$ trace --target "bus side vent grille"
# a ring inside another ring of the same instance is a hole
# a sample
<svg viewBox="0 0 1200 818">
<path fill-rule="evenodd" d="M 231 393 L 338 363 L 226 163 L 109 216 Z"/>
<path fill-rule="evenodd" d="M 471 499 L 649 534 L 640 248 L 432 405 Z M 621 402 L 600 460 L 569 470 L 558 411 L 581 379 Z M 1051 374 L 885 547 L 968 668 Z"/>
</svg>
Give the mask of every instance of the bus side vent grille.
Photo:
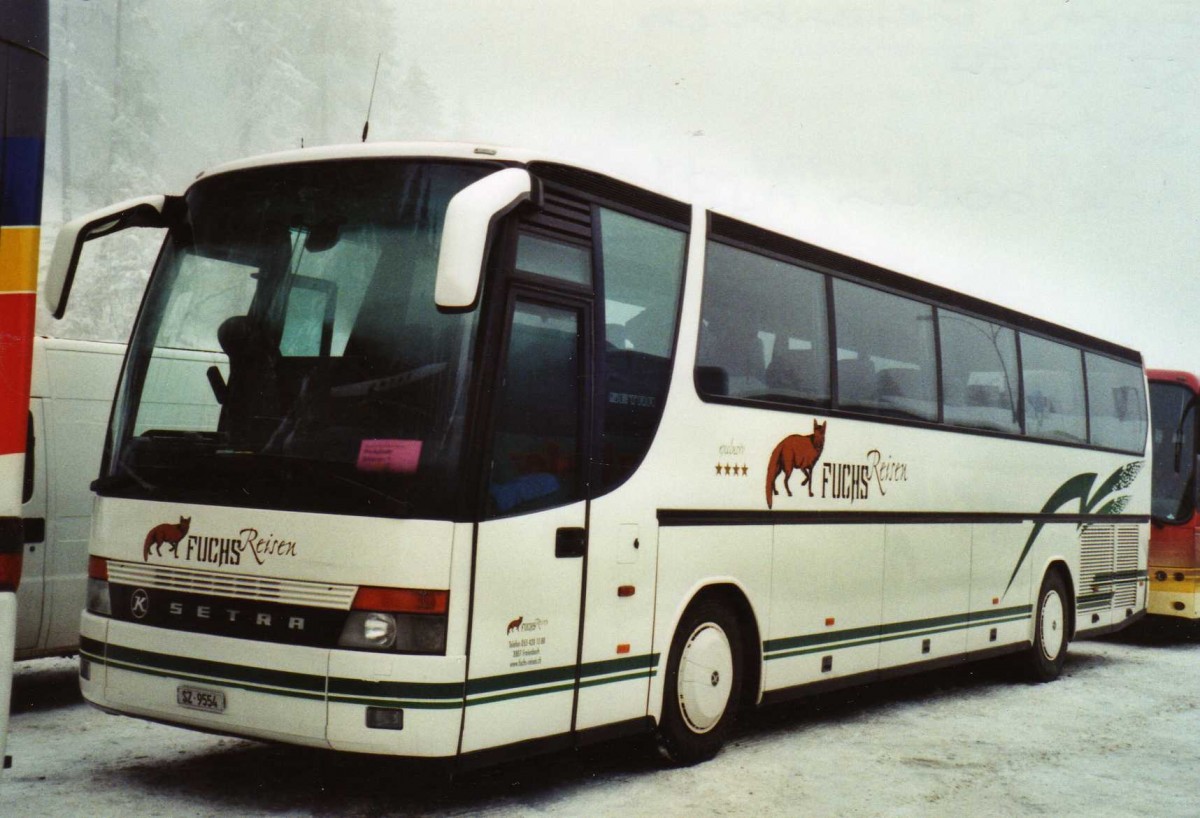
<svg viewBox="0 0 1200 818">
<path fill-rule="evenodd" d="M 1116 527 L 1116 557 L 1114 569 L 1121 577 L 1130 577 L 1137 574 L 1139 566 L 1139 531 L 1136 525 L 1121 525 Z M 1135 605 L 1137 598 L 1137 583 L 1129 578 L 1117 584 L 1114 595 L 1114 607 L 1126 607 Z"/>
<path fill-rule="evenodd" d="M 577 242 L 590 242 L 592 237 L 592 211 L 589 203 L 565 192 L 547 186 L 544 192 L 543 207 L 526 217 L 525 224 L 538 232 L 545 233 L 557 238 L 563 238 Z"/>
<path fill-rule="evenodd" d="M 1080 533 L 1080 586 L 1086 590 L 1097 584 L 1097 577 L 1106 592 L 1110 589 L 1105 581 L 1114 571 L 1115 527 L 1111 525 L 1086 525 Z"/>
<path fill-rule="evenodd" d="M 284 580 L 243 575 L 219 573 L 190 569 L 110 560 L 108 564 L 109 581 L 117 584 L 174 591 L 314 607 L 349 610 L 358 589 L 356 585 L 343 585 L 295 580 Z"/>
<path fill-rule="evenodd" d="M 1087 525 L 1080 533 L 1081 554 L 1080 559 L 1080 585 L 1084 595 L 1094 597 L 1105 594 L 1108 598 L 1108 605 L 1116 609 L 1136 605 L 1139 546 L 1139 533 L 1136 525 Z"/>
<path fill-rule="evenodd" d="M 533 162 L 528 166 L 531 173 L 543 180 L 547 189 L 563 187 L 582 192 L 602 205 L 617 205 L 624 209 L 630 209 L 675 223 L 678 227 L 686 229 L 690 222 L 691 208 L 686 203 L 592 172 L 547 162 Z"/>
</svg>

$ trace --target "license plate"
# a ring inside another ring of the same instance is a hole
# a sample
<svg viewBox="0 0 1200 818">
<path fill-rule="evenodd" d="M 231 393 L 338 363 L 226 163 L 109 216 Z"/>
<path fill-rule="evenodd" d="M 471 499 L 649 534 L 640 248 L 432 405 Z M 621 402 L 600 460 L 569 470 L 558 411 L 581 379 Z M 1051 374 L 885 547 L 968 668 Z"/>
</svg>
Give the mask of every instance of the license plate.
<svg viewBox="0 0 1200 818">
<path fill-rule="evenodd" d="M 181 685 L 177 689 L 177 702 L 181 707 L 215 713 L 224 713 L 226 705 L 225 692 L 204 689 Z"/>
</svg>

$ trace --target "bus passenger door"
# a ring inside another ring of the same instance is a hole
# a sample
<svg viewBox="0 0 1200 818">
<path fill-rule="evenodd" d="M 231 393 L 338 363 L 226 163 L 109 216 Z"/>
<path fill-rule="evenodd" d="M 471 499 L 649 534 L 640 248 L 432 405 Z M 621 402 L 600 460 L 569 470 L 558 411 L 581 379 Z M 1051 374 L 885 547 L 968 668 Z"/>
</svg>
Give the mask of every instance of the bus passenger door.
<svg viewBox="0 0 1200 818">
<path fill-rule="evenodd" d="M 584 468 L 589 411 L 586 396 L 588 306 L 584 300 L 542 297 L 517 291 L 509 301 L 502 365 L 496 379 L 495 406 L 484 521 L 479 524 L 476 544 L 466 703 L 461 752 L 472 751 L 569 733 L 575 704 L 583 572 L 587 547 L 587 512 Z"/>
</svg>

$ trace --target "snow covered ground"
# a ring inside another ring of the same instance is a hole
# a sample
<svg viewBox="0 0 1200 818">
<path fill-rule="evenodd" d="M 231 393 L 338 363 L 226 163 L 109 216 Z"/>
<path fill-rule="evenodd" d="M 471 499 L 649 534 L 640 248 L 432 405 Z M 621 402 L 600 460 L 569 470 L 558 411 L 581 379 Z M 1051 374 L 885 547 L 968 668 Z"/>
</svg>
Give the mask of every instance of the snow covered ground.
<svg viewBox="0 0 1200 818">
<path fill-rule="evenodd" d="M 1195 816 L 1200 808 L 1200 632 L 1138 627 L 1111 640 L 1074 644 L 1063 679 L 1037 687 L 1010 680 L 1001 666 L 985 665 L 925 675 L 764 710 L 748 717 L 730 745 L 712 762 L 685 769 L 666 768 L 634 744 L 620 743 L 492 768 L 454 780 L 396 760 L 340 755 L 211 736 L 101 713 L 80 702 L 72 659 L 39 660 L 18 666 L 10 747 L 16 763 L 0 784 L 0 815 L 189 816 L 270 815 L 580 815 L 1051 816 Z"/>
</svg>

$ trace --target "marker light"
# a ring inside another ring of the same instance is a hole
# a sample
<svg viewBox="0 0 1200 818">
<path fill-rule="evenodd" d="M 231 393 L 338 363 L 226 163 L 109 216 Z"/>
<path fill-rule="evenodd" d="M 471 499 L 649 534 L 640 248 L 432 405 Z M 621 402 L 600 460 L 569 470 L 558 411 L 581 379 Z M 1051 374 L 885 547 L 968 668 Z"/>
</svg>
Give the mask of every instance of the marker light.
<svg viewBox="0 0 1200 818">
<path fill-rule="evenodd" d="M 20 583 L 22 568 L 23 552 L 19 550 L 11 553 L 0 554 L 0 591 L 16 591 Z"/>
<path fill-rule="evenodd" d="M 448 591 L 363 586 L 359 588 L 351 606 L 352 610 L 366 610 L 396 612 L 400 613 L 445 614 L 448 609 Z"/>
<path fill-rule="evenodd" d="M 88 565 L 88 575 L 86 599 L 86 610 L 91 613 L 103 616 L 111 616 L 112 612 L 107 569 L 107 559 L 90 555 Z"/>
</svg>

